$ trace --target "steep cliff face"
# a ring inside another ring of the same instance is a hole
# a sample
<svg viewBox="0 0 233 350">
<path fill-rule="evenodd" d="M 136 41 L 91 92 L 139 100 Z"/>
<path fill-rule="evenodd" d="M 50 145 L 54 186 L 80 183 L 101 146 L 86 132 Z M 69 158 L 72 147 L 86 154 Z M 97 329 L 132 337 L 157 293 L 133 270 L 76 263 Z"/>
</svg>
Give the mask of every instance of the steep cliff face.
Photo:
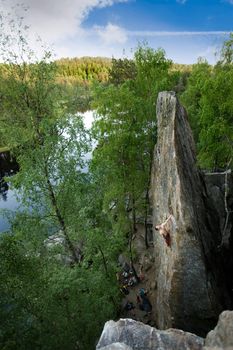
<svg viewBox="0 0 233 350">
<path fill-rule="evenodd" d="M 221 241 L 221 233 L 218 220 L 214 220 L 210 217 L 215 215 L 214 205 L 210 208 L 211 213 L 207 210 L 208 196 L 203 179 L 196 166 L 194 142 L 185 111 L 178 101 L 174 92 L 163 92 L 158 95 L 157 108 L 158 140 L 154 155 L 154 161 L 152 174 L 151 197 L 153 209 L 153 227 L 158 226 L 158 231 L 154 230 L 156 278 L 157 286 L 156 313 L 158 327 L 162 329 L 174 327 L 200 334 L 204 334 L 215 325 L 219 313 L 223 310 L 224 286 L 219 287 L 219 280 L 221 273 L 220 262 L 216 259 L 217 247 Z"/>
<path fill-rule="evenodd" d="M 224 309 L 233 309 L 233 280 L 232 276 L 233 266 L 233 175 L 231 170 L 217 172 L 204 174 L 204 180 L 206 192 L 206 211 L 210 213 L 212 223 L 221 233 L 221 241 L 217 243 L 215 251 L 215 263 L 219 272 L 219 276 L 218 280 L 219 286 L 222 292 Z"/>
</svg>

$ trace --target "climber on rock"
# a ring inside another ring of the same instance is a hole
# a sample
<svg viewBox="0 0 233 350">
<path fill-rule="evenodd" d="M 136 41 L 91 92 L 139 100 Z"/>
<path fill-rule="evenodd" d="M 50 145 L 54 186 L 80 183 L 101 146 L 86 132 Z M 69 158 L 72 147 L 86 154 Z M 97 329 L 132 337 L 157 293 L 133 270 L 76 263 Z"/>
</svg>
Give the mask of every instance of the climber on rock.
<svg viewBox="0 0 233 350">
<path fill-rule="evenodd" d="M 172 215 L 169 215 L 169 216 L 166 221 L 159 225 L 157 225 L 155 226 L 155 230 L 159 231 L 159 233 L 164 239 L 168 247 L 171 247 L 171 236 L 169 231 L 167 227 L 166 227 L 169 221 L 170 220 L 172 219 Z"/>
</svg>

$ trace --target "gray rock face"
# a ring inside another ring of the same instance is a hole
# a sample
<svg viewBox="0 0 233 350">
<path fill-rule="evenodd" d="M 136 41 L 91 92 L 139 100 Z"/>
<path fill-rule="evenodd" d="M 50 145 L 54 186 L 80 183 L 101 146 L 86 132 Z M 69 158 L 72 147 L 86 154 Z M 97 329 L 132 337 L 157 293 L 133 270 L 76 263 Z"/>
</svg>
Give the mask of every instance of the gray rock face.
<svg viewBox="0 0 233 350">
<path fill-rule="evenodd" d="M 233 206 L 233 175 L 231 171 L 228 170 L 224 172 L 204 173 L 204 179 L 206 187 L 208 198 L 211 202 L 216 214 L 214 219 L 219 221 L 218 225 L 221 232 L 221 238 L 222 236 L 221 245 L 226 248 L 230 248 L 230 242 L 232 231 L 233 222 L 232 218 L 233 218 L 232 212 Z M 226 216 L 228 212 L 228 217 Z"/>
<path fill-rule="evenodd" d="M 207 198 L 206 205 L 207 211 L 214 226 L 217 230 L 217 232 L 213 230 L 212 233 L 215 238 L 217 250 L 216 249 L 215 259 L 217 266 L 222 269 L 218 283 L 224 295 L 223 302 L 224 309 L 233 309 L 233 281 L 232 277 L 233 265 L 233 175 L 231 171 L 227 170 L 228 171 L 223 171 L 211 173 L 204 173 L 204 179 Z M 221 232 L 221 238 L 218 237 L 219 232 Z"/>
<path fill-rule="evenodd" d="M 97 345 L 96 349 L 101 350 L 121 349 L 124 350 L 163 350 L 197 350 L 202 349 L 203 343 L 203 339 L 193 334 L 174 329 L 170 329 L 165 331 L 161 331 L 139 322 L 129 319 L 121 319 L 116 322 L 112 321 L 108 321 L 105 325 L 100 339 Z"/>
<path fill-rule="evenodd" d="M 117 343 L 113 343 L 109 345 L 102 347 L 101 346 L 101 350 L 133 350 L 132 348 L 123 343 L 115 342 Z"/>
<path fill-rule="evenodd" d="M 232 348 L 233 350 L 233 311 L 225 311 L 220 315 L 218 323 L 214 330 L 210 331 L 207 336 L 205 342 L 205 348 L 203 349 L 218 348 L 228 349 Z"/>
<path fill-rule="evenodd" d="M 219 314 L 223 309 L 221 301 L 221 291 L 217 289 L 219 272 L 215 263 L 216 240 L 221 241 L 221 232 L 214 234 L 213 223 L 206 210 L 205 199 L 203 193 L 203 180 L 196 166 L 194 142 L 184 109 L 179 103 L 174 92 L 163 92 L 158 95 L 157 108 L 158 139 L 154 154 L 154 161 L 152 174 L 151 195 L 153 210 L 153 223 L 154 227 L 163 223 L 169 218 L 164 227 L 168 234 L 169 232 L 171 247 L 158 232 L 154 230 L 155 256 L 157 291 L 156 310 L 158 327 L 162 329 L 173 327 L 203 335 L 215 325 Z"/>
</svg>

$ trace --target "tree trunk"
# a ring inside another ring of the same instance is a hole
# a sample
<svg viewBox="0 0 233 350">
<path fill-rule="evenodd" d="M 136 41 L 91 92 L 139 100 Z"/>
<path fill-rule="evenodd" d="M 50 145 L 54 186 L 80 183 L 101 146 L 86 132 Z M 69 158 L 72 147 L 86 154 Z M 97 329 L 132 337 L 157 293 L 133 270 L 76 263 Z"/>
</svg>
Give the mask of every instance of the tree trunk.
<svg viewBox="0 0 233 350">
<path fill-rule="evenodd" d="M 48 192 L 49 192 L 50 201 L 53 208 L 55 210 L 56 216 L 63 232 L 67 246 L 70 251 L 71 252 L 75 262 L 78 263 L 79 263 L 79 259 L 76 253 L 75 247 L 69 237 L 65 223 L 61 213 L 58 207 L 57 202 L 53 189 L 53 187 L 49 178 L 48 168 L 47 167 L 47 163 L 44 168 L 45 172 L 46 179 Z"/>
<path fill-rule="evenodd" d="M 107 278 L 109 276 L 108 271 L 107 262 L 104 254 L 103 251 L 100 246 L 97 247 L 99 248 L 102 258 L 105 271 Z"/>
<path fill-rule="evenodd" d="M 147 223 L 148 213 L 150 205 L 149 198 L 149 193 L 151 178 L 152 165 L 153 159 L 153 152 L 151 152 L 150 157 L 150 162 L 148 178 L 146 190 L 145 207 L 145 219 L 144 223 L 145 227 L 145 245 L 147 250 L 149 248 L 148 235 L 148 228 Z"/>
</svg>

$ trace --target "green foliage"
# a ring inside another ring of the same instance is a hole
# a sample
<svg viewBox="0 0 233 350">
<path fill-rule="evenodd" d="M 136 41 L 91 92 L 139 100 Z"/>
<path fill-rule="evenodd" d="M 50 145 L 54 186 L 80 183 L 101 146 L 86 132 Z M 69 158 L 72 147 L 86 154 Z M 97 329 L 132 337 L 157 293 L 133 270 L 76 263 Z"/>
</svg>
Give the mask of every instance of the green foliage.
<svg viewBox="0 0 233 350">
<path fill-rule="evenodd" d="M 17 158 L 20 170 L 15 176 L 9 179 L 12 187 L 17 188 L 23 208 L 12 220 L 11 232 L 0 238 L 0 260 L 0 290 L 3 297 L 0 306 L 1 317 L 0 348 L 13 349 L 88 349 L 93 348 L 105 320 L 115 316 L 118 304 L 118 288 L 115 276 L 117 255 L 122 244 L 121 239 L 112 233 L 111 225 L 102 211 L 102 192 L 98 197 L 95 182 L 84 172 L 86 164 L 84 156 L 89 150 L 89 134 L 84 128 L 82 117 L 67 113 L 71 108 L 57 86 L 56 78 L 57 66 L 50 61 L 50 54 L 46 54 L 41 60 L 37 60 L 31 51 L 27 51 L 27 43 L 23 36 L 19 43 L 27 59 L 17 63 L 18 55 L 6 51 L 7 64 L 1 66 L 1 79 L 5 82 L 1 86 L 1 126 L 4 131 L 5 144 L 9 146 Z M 63 238 L 64 244 L 49 249 L 46 240 L 56 230 Z"/>
<path fill-rule="evenodd" d="M 57 99 L 55 99 L 56 91 L 56 86 L 53 80 L 56 68 L 53 63 L 47 63 L 50 55 L 46 54 L 43 60 L 34 64 L 23 63 L 19 65 L 14 63 L 6 65 L 0 71 L 1 76 L 0 79 L 5 82 L 0 86 L 0 93 L 2 97 L 1 110 L 1 128 L 3 132 L 5 146 L 13 147 L 19 144 L 23 144 L 34 141 L 39 139 L 39 134 L 43 134 L 43 119 L 46 117 L 52 120 L 58 117 L 59 110 L 59 106 L 55 106 Z M 11 132 L 7 126 L 11 123 L 14 127 Z"/>
<path fill-rule="evenodd" d="M 112 61 L 112 66 L 110 72 L 109 78 L 109 82 L 112 84 L 117 85 L 121 84 L 127 80 L 136 78 L 136 66 L 134 61 L 126 58 L 122 59 L 117 59 L 113 58 Z"/>
<path fill-rule="evenodd" d="M 218 167 L 222 168 L 226 167 L 230 160 L 232 159 L 233 151 L 232 144 L 233 146 L 233 117 L 232 119 L 233 111 L 233 105 L 232 101 L 233 95 L 233 67 L 220 67 L 217 65 L 214 69 L 210 78 L 206 81 L 201 102 L 201 106 L 200 127 L 201 125 L 199 148 L 199 158 L 200 164 L 209 168 L 214 168 Z"/>
<path fill-rule="evenodd" d="M 174 86 L 174 90 L 178 95 L 179 96 L 186 90 L 187 86 L 187 82 L 190 75 L 192 71 L 193 67 L 193 65 L 177 64 L 173 63 L 170 70 L 173 74 L 176 83 Z"/>
<path fill-rule="evenodd" d="M 195 141 L 198 145 L 199 140 L 200 128 L 201 101 L 203 94 L 203 90 L 206 82 L 209 78 L 211 74 L 212 68 L 206 61 L 199 60 L 199 62 L 193 66 L 192 72 L 188 80 L 188 84 L 187 88 L 181 96 L 181 100 L 184 104 L 187 110 L 190 124 L 193 131 Z"/>
<path fill-rule="evenodd" d="M 232 64 L 233 62 L 233 33 L 230 33 L 230 35 L 229 39 L 224 42 L 220 53 L 220 57 L 219 64 Z"/>
<path fill-rule="evenodd" d="M 158 92 L 165 89 L 170 89 L 173 84 L 173 74 L 168 72 L 172 62 L 166 59 L 164 51 L 151 49 L 146 46 L 140 46 L 136 52 L 134 62 L 124 60 L 114 61 L 113 65 L 112 78 L 115 85 L 103 86 L 95 86 L 93 107 L 98 111 L 93 129 L 98 145 L 94 153 L 92 164 L 92 168 L 96 176 L 98 176 L 104 193 L 104 209 L 108 214 L 116 230 L 124 234 L 135 229 L 136 216 L 143 216 L 148 206 L 148 191 L 153 149 L 156 139 L 155 106 Z M 125 74 L 129 65 L 133 68 L 129 75 Z M 114 77 L 120 71 L 119 81 Z"/>
<path fill-rule="evenodd" d="M 94 348 L 95 342 L 107 317 L 113 317 L 116 309 L 113 301 L 117 302 L 116 296 L 118 292 L 116 284 L 115 275 L 109 266 L 109 276 L 103 272 L 101 263 L 93 257 L 92 265 L 88 267 L 84 265 L 76 266 L 71 269 L 58 263 L 52 256 L 41 252 L 35 255 L 21 242 L 14 237 L 6 235 L 1 237 L 0 244 L 0 272 L 1 282 L 0 287 L 1 295 L 0 308 L 1 312 L 0 325 L 0 341 L 1 349 L 65 349 L 73 349 L 77 347 L 81 349 L 89 349 Z"/>
<path fill-rule="evenodd" d="M 149 190 L 153 151 L 157 136 L 155 110 L 157 96 L 160 91 L 176 89 L 187 107 L 198 148 L 199 163 L 206 168 L 225 167 L 232 160 L 233 129 L 233 95 L 232 36 L 223 46 L 221 59 L 215 67 L 211 67 L 206 61 L 200 61 L 192 67 L 173 65 L 162 49 L 154 50 L 144 45 L 138 47 L 133 60 L 123 59 L 104 60 L 99 58 L 65 59 L 53 62 L 49 51 L 40 59 L 36 58 L 28 46 L 22 18 L 15 36 L 4 35 L 4 26 L 1 22 L 0 43 L 5 64 L 0 64 L 0 126 L 1 142 L 9 147 L 17 158 L 20 169 L 17 175 L 9 179 L 11 186 L 17 189 L 23 208 L 13 216 L 8 213 L 12 226 L 10 232 L 0 237 L 0 348 L 5 349 L 42 349 L 93 349 L 106 319 L 117 317 L 120 295 L 116 277 L 118 257 L 128 243 L 131 263 L 134 259 L 131 244 L 138 220 L 146 222 L 149 211 Z M 97 144 L 89 170 L 84 156 L 90 149 L 90 136 L 77 112 L 87 110 L 90 106 L 92 98 L 96 116 L 92 132 Z M 49 245 L 48 241 L 55 232 L 64 243 Z M 11 49 L 16 43 L 20 54 L 15 54 Z M 17 27 L 14 21 L 8 23 L 13 30 Z"/>
<path fill-rule="evenodd" d="M 198 153 L 198 159 L 200 166 L 208 169 L 225 168 L 231 163 L 233 152 L 232 144 L 233 140 L 232 119 L 233 103 L 232 105 L 233 89 L 232 45 L 232 34 L 229 39 L 224 43 L 221 51 L 221 55 L 220 59 L 214 67 L 210 66 L 206 61 L 201 60 L 194 66 L 188 82 L 187 90 L 182 94 L 182 100 L 186 106 L 197 145 Z"/>
<path fill-rule="evenodd" d="M 62 96 L 62 100 L 63 100 L 67 110 L 70 114 L 75 114 L 78 112 L 86 112 L 86 111 L 91 109 L 92 94 L 90 85 L 86 84 L 77 84 L 73 85 L 59 85 L 61 92 Z"/>
<path fill-rule="evenodd" d="M 35 110 L 30 106 L 29 112 L 24 114 L 24 118 L 31 117 L 35 122 L 29 126 L 25 123 L 21 129 L 21 135 L 29 135 L 28 139 L 21 137 L 22 145 L 18 137 L 16 156 L 21 170 L 10 180 L 13 187 L 17 188 L 25 211 L 17 214 L 13 221 L 12 230 L 14 239 L 8 250 L 10 256 L 5 256 L 5 246 L 0 247 L 2 262 L 7 261 L 3 268 L 10 279 L 10 284 L 1 279 L 1 283 L 6 284 L 5 296 L 13 294 L 12 299 L 6 299 L 2 306 L 9 305 L 14 307 L 7 310 L 7 317 L 17 321 L 3 327 L 2 346 L 9 346 L 9 339 L 19 349 L 30 348 L 39 349 L 74 349 L 77 341 L 81 349 L 91 349 L 106 319 L 113 317 L 118 303 L 118 290 L 115 275 L 116 256 L 119 246 L 118 241 L 105 226 L 104 221 L 97 223 L 89 215 L 95 211 L 88 202 L 94 203 L 95 193 L 90 179 L 83 171 L 85 164 L 83 156 L 89 151 L 88 134 L 84 129 L 81 117 L 66 115 L 58 101 L 53 99 L 53 108 L 49 114 L 44 113 L 42 118 L 37 118 L 37 103 L 33 104 Z M 65 239 L 65 247 L 47 252 L 44 241 L 55 229 L 60 229 Z M 19 125 L 6 125 L 6 135 L 9 130 L 9 141 L 17 136 Z M 58 254 L 74 263 L 73 270 L 57 262 Z M 77 265 L 76 245 L 83 245 L 84 260 Z M 11 266 L 14 261 L 19 261 L 15 272 Z M 17 83 L 12 92 L 17 97 Z M 92 263 L 88 268 L 88 259 L 91 255 Z M 17 293 L 12 293 L 15 285 Z M 8 113 L 7 103 L 4 110 Z M 28 267 L 24 274 L 24 266 Z M 49 95 L 46 104 L 51 99 Z M 24 311 L 24 304 L 28 305 Z M 11 252 L 12 247 L 16 249 Z"/>
</svg>

